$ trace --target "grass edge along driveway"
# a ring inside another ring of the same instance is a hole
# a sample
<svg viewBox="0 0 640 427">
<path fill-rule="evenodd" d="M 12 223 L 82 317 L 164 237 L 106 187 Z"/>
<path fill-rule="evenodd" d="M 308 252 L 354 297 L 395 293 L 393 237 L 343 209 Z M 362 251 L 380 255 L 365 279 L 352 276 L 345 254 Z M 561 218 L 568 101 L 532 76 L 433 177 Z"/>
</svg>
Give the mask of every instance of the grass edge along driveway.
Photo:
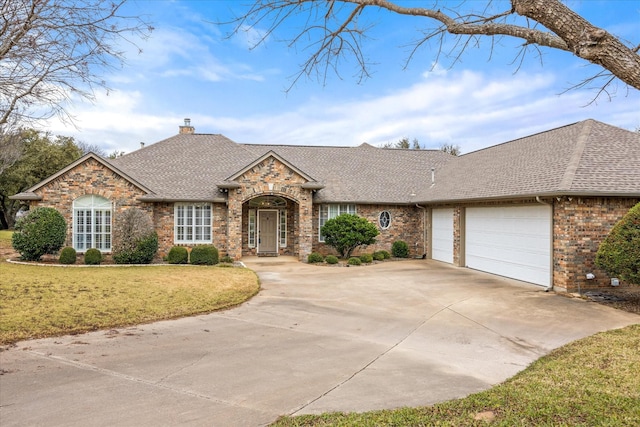
<svg viewBox="0 0 640 427">
<path fill-rule="evenodd" d="M 254 271 L 243 268 L 225 268 L 217 266 L 164 266 L 142 267 L 100 267 L 70 268 L 14 264 L 0 261 L 0 345 L 11 344 L 21 340 L 87 332 L 95 330 L 129 326 L 206 313 L 235 306 L 249 299 L 259 291 L 259 280 Z"/>
<path fill-rule="evenodd" d="M 504 382 L 488 390 L 463 398 L 425 407 L 407 408 L 359 413 L 331 413 L 293 417 L 282 417 L 271 425 L 281 427 L 304 426 L 310 427 L 341 426 L 484 426 L 488 425 L 495 426 L 636 426 L 640 424 L 640 323 L 620 329 L 600 333 L 568 344 L 555 350 L 531 364 L 528 368 Z"/>
</svg>

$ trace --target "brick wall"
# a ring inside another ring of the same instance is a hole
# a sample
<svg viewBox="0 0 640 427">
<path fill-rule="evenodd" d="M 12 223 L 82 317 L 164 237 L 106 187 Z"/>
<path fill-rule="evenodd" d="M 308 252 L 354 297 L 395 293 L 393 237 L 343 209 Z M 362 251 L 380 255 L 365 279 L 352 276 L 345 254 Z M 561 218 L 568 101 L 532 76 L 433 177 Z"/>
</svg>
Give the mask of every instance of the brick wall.
<svg viewBox="0 0 640 427">
<path fill-rule="evenodd" d="M 376 244 L 360 248 L 354 252 L 354 255 L 365 253 L 372 253 L 379 250 L 385 250 L 391 253 L 392 243 L 398 240 L 403 240 L 409 245 L 410 257 L 421 257 L 426 251 L 423 225 L 424 211 L 414 206 L 390 205 L 359 205 L 355 206 L 357 215 L 365 218 L 375 225 L 380 233 L 376 238 Z M 313 251 L 325 255 L 332 254 L 337 255 L 335 249 L 319 241 L 319 219 L 320 205 L 314 205 L 312 223 Z M 379 224 L 379 216 L 382 211 L 389 211 L 391 218 L 389 229 L 382 229 Z"/>
<path fill-rule="evenodd" d="M 114 207 L 113 218 L 130 207 L 137 207 L 153 214 L 153 204 L 137 202 L 137 198 L 145 194 L 142 190 L 138 188 L 94 159 L 90 158 L 38 189 L 35 193 L 42 197 L 41 201 L 30 202 L 32 207 L 40 206 L 56 208 L 64 217 L 67 223 L 67 233 L 66 246 L 72 246 L 73 214 L 73 201 L 79 197 L 87 195 L 98 195 L 111 201 Z"/>
<path fill-rule="evenodd" d="M 602 286 L 610 286 L 610 279 L 605 272 L 595 267 L 595 258 L 599 245 L 606 237 L 612 228 L 640 199 L 564 197 L 554 201 L 554 233 L 553 252 L 554 256 L 553 271 L 554 286 L 572 292 Z M 595 279 L 589 281 L 586 277 L 587 272 L 595 274 Z"/>
</svg>

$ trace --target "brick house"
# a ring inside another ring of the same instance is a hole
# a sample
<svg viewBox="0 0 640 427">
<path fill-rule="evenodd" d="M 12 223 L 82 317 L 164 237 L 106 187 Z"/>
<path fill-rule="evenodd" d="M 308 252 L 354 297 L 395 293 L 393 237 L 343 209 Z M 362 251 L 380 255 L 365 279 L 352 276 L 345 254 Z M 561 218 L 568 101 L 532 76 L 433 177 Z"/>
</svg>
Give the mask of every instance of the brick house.
<svg viewBox="0 0 640 427">
<path fill-rule="evenodd" d="M 376 244 L 365 250 L 389 249 L 395 240 L 407 241 L 412 256 L 433 259 L 567 291 L 609 284 L 609 278 L 593 264 L 598 245 L 616 222 L 640 199 L 640 135 L 590 119 L 456 157 L 437 150 L 405 150 L 376 148 L 365 143 L 356 147 L 333 147 L 238 144 L 219 134 L 198 134 L 187 119 L 176 135 L 116 159 L 105 159 L 90 153 L 42 182 L 13 197 L 35 206 L 50 206 L 59 210 L 68 222 L 68 245 L 82 252 L 91 246 L 110 253 L 112 224 L 123 210 L 134 206 L 149 212 L 157 229 L 162 257 L 175 245 L 214 244 L 222 253 L 237 259 L 250 255 L 291 255 L 303 260 L 313 251 L 328 254 L 333 250 L 324 244 L 320 229 L 326 220 L 345 212 L 358 214 L 376 224 L 381 231 Z M 596 279 L 586 280 L 586 273 L 593 273 Z"/>
</svg>

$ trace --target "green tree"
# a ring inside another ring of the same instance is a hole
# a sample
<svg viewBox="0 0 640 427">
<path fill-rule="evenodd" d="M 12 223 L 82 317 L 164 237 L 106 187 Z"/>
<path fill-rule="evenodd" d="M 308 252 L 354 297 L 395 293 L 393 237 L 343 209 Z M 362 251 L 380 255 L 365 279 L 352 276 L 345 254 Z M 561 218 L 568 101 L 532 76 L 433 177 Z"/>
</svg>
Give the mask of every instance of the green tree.
<svg viewBox="0 0 640 427">
<path fill-rule="evenodd" d="M 8 197 L 25 190 L 61 169 L 81 157 L 82 151 L 76 144 L 72 137 L 56 136 L 55 138 L 48 134 L 32 130 L 22 130 L 20 134 L 20 143 L 22 150 L 18 160 L 0 174 L 0 228 L 4 229 L 13 228 L 16 214 L 20 207 L 20 201 L 13 200 Z"/>
<path fill-rule="evenodd" d="M 334 218 L 327 220 L 323 227 L 321 228 L 321 232 L 324 237 L 326 244 L 336 249 L 342 258 L 349 258 L 354 250 L 360 246 L 367 246 L 375 243 L 375 238 L 379 233 L 376 226 L 366 219 L 353 214 L 342 214 Z"/>
<path fill-rule="evenodd" d="M 404 137 L 394 143 L 388 142 L 382 145 L 381 144 L 381 148 L 408 149 L 412 149 L 417 150 L 423 149 L 419 142 L 417 138 L 415 138 L 410 142 L 409 137 Z"/>
<path fill-rule="evenodd" d="M 614 226 L 607 237 L 600 245 L 596 257 L 596 265 L 606 271 L 609 276 L 613 277 L 617 277 L 626 282 L 631 284 L 640 285 L 640 203 L 638 203 Z"/>
</svg>

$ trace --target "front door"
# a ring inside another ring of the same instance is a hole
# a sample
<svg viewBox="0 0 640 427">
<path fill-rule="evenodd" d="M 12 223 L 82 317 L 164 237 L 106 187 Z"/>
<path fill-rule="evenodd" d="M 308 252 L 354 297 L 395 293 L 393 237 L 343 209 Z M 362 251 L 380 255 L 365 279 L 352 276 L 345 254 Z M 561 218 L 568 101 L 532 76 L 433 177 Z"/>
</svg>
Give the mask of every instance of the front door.
<svg viewBox="0 0 640 427">
<path fill-rule="evenodd" d="M 258 254 L 277 254 L 278 249 L 277 246 L 277 234 L 278 214 L 278 210 L 258 210 Z"/>
</svg>

